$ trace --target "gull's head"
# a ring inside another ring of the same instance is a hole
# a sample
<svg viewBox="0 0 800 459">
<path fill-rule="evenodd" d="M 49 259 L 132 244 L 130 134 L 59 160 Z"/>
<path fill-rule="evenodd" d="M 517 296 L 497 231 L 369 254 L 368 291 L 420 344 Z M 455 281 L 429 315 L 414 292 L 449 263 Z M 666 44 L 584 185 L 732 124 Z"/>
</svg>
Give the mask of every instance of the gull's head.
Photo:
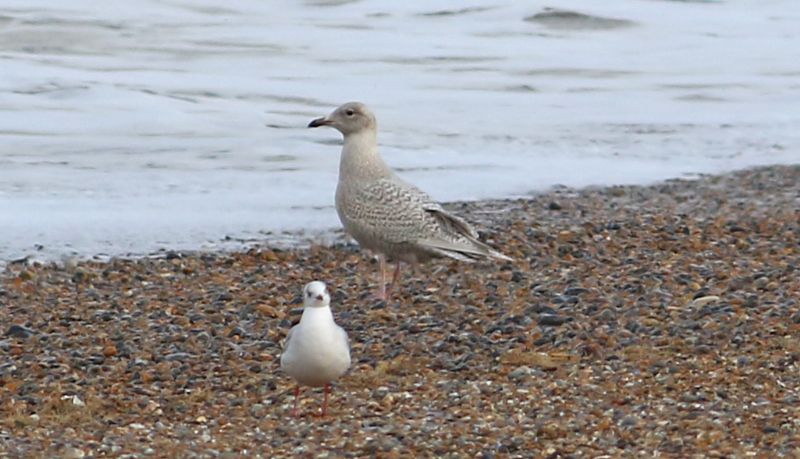
<svg viewBox="0 0 800 459">
<path fill-rule="evenodd" d="M 329 126 L 338 130 L 345 136 L 365 130 L 375 130 L 377 125 L 375 117 L 371 111 L 363 104 L 359 102 L 349 102 L 339 107 L 326 117 L 315 119 L 310 122 L 308 126 L 310 128 L 325 126 Z"/>
<path fill-rule="evenodd" d="M 318 281 L 314 281 L 309 283 L 305 286 L 303 291 L 304 305 L 306 307 L 325 307 L 330 305 L 330 297 L 324 282 Z"/>
</svg>

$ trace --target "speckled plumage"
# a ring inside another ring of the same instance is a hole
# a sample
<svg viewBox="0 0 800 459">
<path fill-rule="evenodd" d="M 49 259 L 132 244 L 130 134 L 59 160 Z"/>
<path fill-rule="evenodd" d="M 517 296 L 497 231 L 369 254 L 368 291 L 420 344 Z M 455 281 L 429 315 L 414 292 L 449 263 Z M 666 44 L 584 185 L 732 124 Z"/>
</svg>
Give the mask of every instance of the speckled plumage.
<svg viewBox="0 0 800 459">
<path fill-rule="evenodd" d="M 477 232 L 464 220 L 447 212 L 427 194 L 398 177 L 381 158 L 377 145 L 377 125 L 374 115 L 362 103 L 352 102 L 342 105 L 327 117 L 311 121 L 310 127 L 329 125 L 339 130 L 344 136 L 336 198 L 336 209 L 346 231 L 362 246 L 400 261 L 420 262 L 437 257 L 447 257 L 467 261 L 485 258 L 511 260 L 479 240 Z"/>
<path fill-rule="evenodd" d="M 493 250 L 477 240 L 478 234 L 463 220 L 446 212 L 441 206 L 420 190 L 396 177 L 379 179 L 365 184 L 350 184 L 346 177 L 338 182 L 336 200 L 336 208 L 346 231 L 364 247 L 384 254 L 390 258 L 411 262 L 422 261 L 439 256 L 448 256 L 462 261 L 491 256 Z"/>
</svg>

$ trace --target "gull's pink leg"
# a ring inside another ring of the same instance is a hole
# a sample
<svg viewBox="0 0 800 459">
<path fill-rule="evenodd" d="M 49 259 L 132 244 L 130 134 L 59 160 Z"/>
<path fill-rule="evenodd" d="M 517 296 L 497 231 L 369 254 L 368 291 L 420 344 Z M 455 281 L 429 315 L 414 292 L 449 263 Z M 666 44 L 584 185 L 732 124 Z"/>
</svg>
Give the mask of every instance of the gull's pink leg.
<svg viewBox="0 0 800 459">
<path fill-rule="evenodd" d="M 328 405 L 330 388 L 330 384 L 325 384 L 324 389 L 324 399 L 322 411 L 322 415 L 320 416 L 325 417 L 327 414 L 327 409 Z"/>
<path fill-rule="evenodd" d="M 385 294 L 386 296 L 385 300 L 388 301 L 390 298 L 394 287 L 399 277 L 401 270 L 401 262 L 398 260 L 395 265 L 395 270 L 393 275 L 392 280 L 387 289 Z"/>
<path fill-rule="evenodd" d="M 295 389 L 295 396 L 294 405 L 292 411 L 292 416 L 297 418 L 298 414 L 298 401 L 300 393 L 300 386 L 298 385 Z"/>
<path fill-rule="evenodd" d="M 383 300 L 387 300 L 386 289 L 386 262 L 385 257 L 382 253 L 378 255 L 381 273 L 381 277 L 380 284 L 375 295 L 378 299 Z"/>
</svg>

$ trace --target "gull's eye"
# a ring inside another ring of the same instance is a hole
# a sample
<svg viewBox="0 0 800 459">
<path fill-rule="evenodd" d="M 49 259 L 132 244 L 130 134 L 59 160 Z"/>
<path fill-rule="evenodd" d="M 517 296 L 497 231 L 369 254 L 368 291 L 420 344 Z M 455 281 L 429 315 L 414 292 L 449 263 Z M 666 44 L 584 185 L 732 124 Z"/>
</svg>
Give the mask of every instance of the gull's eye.
<svg viewBox="0 0 800 459">
<path fill-rule="evenodd" d="M 314 295 L 313 294 L 311 291 L 307 291 L 306 294 L 307 297 L 310 298 Z"/>
<path fill-rule="evenodd" d="M 353 116 L 355 112 L 353 111 L 355 110 L 349 109 L 347 110 L 345 111 L 347 112 L 345 112 L 347 116 Z"/>
</svg>

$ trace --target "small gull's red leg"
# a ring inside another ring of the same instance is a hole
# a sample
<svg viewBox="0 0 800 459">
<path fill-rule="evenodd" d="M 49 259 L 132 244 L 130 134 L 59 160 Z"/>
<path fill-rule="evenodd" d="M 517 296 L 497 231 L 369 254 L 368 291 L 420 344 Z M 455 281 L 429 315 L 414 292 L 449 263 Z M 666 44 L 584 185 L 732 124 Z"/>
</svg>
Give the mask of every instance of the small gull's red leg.
<svg viewBox="0 0 800 459">
<path fill-rule="evenodd" d="M 295 396 L 294 405 L 292 411 L 292 416 L 297 417 L 298 415 L 298 401 L 300 393 L 300 386 L 298 385 L 295 389 Z"/>
<path fill-rule="evenodd" d="M 325 417 L 327 414 L 327 410 L 329 398 L 330 388 L 330 384 L 325 384 L 324 389 L 324 398 L 322 412 L 322 417 Z"/>
</svg>

